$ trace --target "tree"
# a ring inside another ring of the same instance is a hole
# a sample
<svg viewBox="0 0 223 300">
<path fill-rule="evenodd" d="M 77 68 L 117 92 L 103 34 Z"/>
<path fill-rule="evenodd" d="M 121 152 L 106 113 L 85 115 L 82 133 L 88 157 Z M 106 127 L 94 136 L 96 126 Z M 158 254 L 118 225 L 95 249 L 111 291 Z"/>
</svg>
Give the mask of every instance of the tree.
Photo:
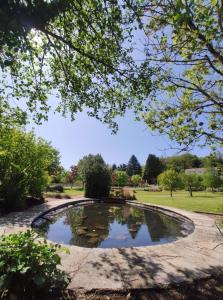
<svg viewBox="0 0 223 300">
<path fill-rule="evenodd" d="M 222 184 L 222 182 L 221 178 L 218 174 L 217 170 L 216 170 L 213 168 L 211 169 L 203 175 L 203 181 L 206 188 L 211 188 L 211 189 L 213 193 L 215 188 L 219 188 Z"/>
<path fill-rule="evenodd" d="M 126 186 L 128 183 L 128 176 L 126 172 L 124 171 L 116 171 L 115 174 L 115 179 L 116 177 L 115 185 L 116 183 L 119 187 Z"/>
<path fill-rule="evenodd" d="M 171 139 L 176 141 L 181 145 L 181 149 L 187 149 L 196 142 L 203 145 L 223 144 L 223 135 L 222 137 L 223 125 L 222 119 L 223 111 L 223 100 L 222 96 L 223 80 L 223 57 L 222 53 L 223 29 L 223 25 L 222 2 L 217 0 L 205 2 L 201 0 L 183 1 L 172 1 L 168 0 L 164 1 L 152 0 L 154 1 L 145 1 L 143 7 L 139 7 L 138 16 L 143 8 L 142 24 L 147 37 L 145 47 L 146 57 L 146 61 L 158 65 L 160 71 L 155 78 L 153 83 L 156 89 L 148 108 L 148 113 L 145 117 L 145 121 L 152 130 L 156 130 L 162 134 L 168 134 Z"/>
<path fill-rule="evenodd" d="M 142 179 L 140 175 L 136 174 L 137 175 L 132 175 L 131 180 L 131 181 L 134 187 L 135 186 L 139 186 L 140 183 Z"/>
<path fill-rule="evenodd" d="M 172 170 L 166 170 L 158 176 L 158 182 L 161 187 L 170 191 L 170 194 L 172 198 L 172 194 L 173 190 L 179 187 L 181 182 L 180 183 L 180 178 L 178 173 L 176 171 Z"/>
<path fill-rule="evenodd" d="M 221 170 L 223 167 L 223 155 L 222 153 L 217 151 L 218 152 L 213 152 L 209 155 L 203 158 L 203 163 L 204 167 L 209 168 L 211 168 L 216 167 L 216 168 Z"/>
<path fill-rule="evenodd" d="M 202 160 L 195 155 L 189 153 L 185 153 L 177 156 L 171 156 L 163 159 L 163 163 L 164 163 L 167 169 L 173 169 L 178 172 L 183 171 L 190 168 L 199 168 L 202 164 Z"/>
<path fill-rule="evenodd" d="M 200 176 L 196 174 L 187 174 L 183 173 L 181 176 L 181 179 L 183 184 L 185 188 L 185 189 L 189 191 L 191 198 L 193 195 L 192 191 L 196 190 L 202 186 L 202 180 L 201 176 Z"/>
<path fill-rule="evenodd" d="M 52 150 L 50 154 L 51 156 L 51 163 L 48 167 L 47 172 L 48 170 L 49 175 L 53 175 L 60 170 L 61 170 L 60 159 L 60 152 L 56 149 L 51 146 L 51 143 L 49 143 L 49 148 L 50 146 Z"/>
<path fill-rule="evenodd" d="M 125 164 L 120 164 L 117 168 L 117 170 L 126 172 L 127 168 L 127 165 Z"/>
<path fill-rule="evenodd" d="M 26 196 L 41 197 L 43 191 L 48 183 L 48 170 L 54 160 L 54 155 L 51 153 L 55 151 L 49 143 L 40 138 L 36 138 L 33 132 L 26 133 L 20 129 L 14 128 L 0 127 L 0 137 L 1 135 L 0 144 L 0 198 L 3 199 L 3 204 L 6 210 L 11 210 L 23 208 L 25 205 Z"/>
<path fill-rule="evenodd" d="M 116 170 L 117 168 L 116 164 L 113 164 L 112 167 L 112 172 Z"/>
<path fill-rule="evenodd" d="M 101 155 L 99 154 L 95 155 L 89 154 L 88 156 L 84 156 L 78 163 L 77 167 L 78 171 L 78 176 L 82 182 L 84 188 L 86 181 L 86 177 L 87 173 L 94 165 L 95 164 L 99 164 L 104 165 L 104 161 Z"/>
<path fill-rule="evenodd" d="M 147 158 L 145 167 L 143 177 L 143 179 L 148 181 L 150 183 L 155 184 L 157 181 L 157 176 L 161 173 L 163 169 L 163 165 L 160 159 L 156 156 L 152 154 L 149 154 L 148 158 Z"/>
<path fill-rule="evenodd" d="M 71 186 L 72 188 L 72 186 L 77 179 L 78 175 L 78 167 L 74 165 L 72 166 L 71 166 L 69 171 L 68 172 L 67 177 L 66 175 L 66 180 Z"/>
<path fill-rule="evenodd" d="M 128 176 L 137 175 L 135 174 L 141 175 L 141 166 L 137 159 L 135 155 L 132 155 L 128 162 L 126 171 Z"/>
<path fill-rule="evenodd" d="M 7 121 L 7 115 L 18 117 L 20 122 L 25 120 L 27 116 L 26 109 L 32 114 L 36 122 L 40 123 L 42 119 L 46 119 L 50 106 L 47 101 L 48 95 L 54 93 L 55 99 L 60 98 L 56 105 L 56 111 L 63 113 L 70 112 L 72 120 L 76 113 L 86 107 L 89 115 L 101 120 L 116 130 L 117 124 L 112 120 L 118 115 L 123 115 L 127 108 L 132 108 L 136 111 L 144 106 L 143 100 L 147 98 L 151 88 L 151 77 L 154 71 L 147 66 L 146 62 L 138 63 L 134 61 L 132 44 L 128 42 L 132 40 L 134 28 L 138 26 L 134 19 L 134 13 L 129 5 L 116 1 L 89 0 L 77 1 L 51 0 L 11 1 L 1 1 L 0 8 L 0 44 L 1 48 L 0 65 L 1 75 L 0 96 L 1 102 L 0 121 Z M 17 105 L 10 106 L 7 98 L 18 100 Z M 23 109 L 24 105 L 20 105 L 21 98 L 26 99 L 27 107 Z"/>
<path fill-rule="evenodd" d="M 52 183 L 62 183 L 66 181 L 66 179 L 68 171 L 63 168 L 65 167 L 59 166 L 54 172 L 51 176 L 50 174 L 51 182 Z"/>
<path fill-rule="evenodd" d="M 111 184 L 111 172 L 107 165 L 105 163 L 100 155 L 91 156 L 89 155 L 85 163 L 90 163 L 90 165 L 86 167 L 85 172 L 85 197 L 93 198 L 97 198 L 108 197 L 110 192 Z"/>
</svg>

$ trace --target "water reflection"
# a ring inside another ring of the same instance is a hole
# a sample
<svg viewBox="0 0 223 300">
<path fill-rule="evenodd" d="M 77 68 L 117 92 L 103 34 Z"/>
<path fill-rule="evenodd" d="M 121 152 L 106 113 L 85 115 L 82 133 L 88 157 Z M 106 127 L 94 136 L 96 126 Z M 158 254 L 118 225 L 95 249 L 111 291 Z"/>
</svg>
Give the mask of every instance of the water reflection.
<svg viewBox="0 0 223 300">
<path fill-rule="evenodd" d="M 182 224 L 178 221 L 164 214 L 150 210 L 146 210 L 127 204 L 117 205 L 102 203 L 99 203 L 70 208 L 63 212 L 51 217 L 51 222 L 46 222 L 40 226 L 40 229 L 47 238 L 56 242 L 60 242 L 85 247 L 102 247 L 100 248 L 142 246 L 164 243 L 175 240 L 178 237 L 182 236 Z"/>
</svg>

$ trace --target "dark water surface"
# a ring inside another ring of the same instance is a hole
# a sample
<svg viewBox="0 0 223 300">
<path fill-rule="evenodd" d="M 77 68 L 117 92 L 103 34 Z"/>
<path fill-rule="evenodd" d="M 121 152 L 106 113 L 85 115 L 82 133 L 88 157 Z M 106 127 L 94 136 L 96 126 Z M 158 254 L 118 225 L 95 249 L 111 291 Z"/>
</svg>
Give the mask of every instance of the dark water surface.
<svg viewBox="0 0 223 300">
<path fill-rule="evenodd" d="M 180 237 L 185 236 L 184 228 L 182 221 L 169 216 L 163 213 L 152 210 L 141 208 L 128 204 L 120 204 L 92 203 L 90 204 L 70 207 L 59 213 L 47 214 L 39 226 L 38 231 L 48 239 L 55 242 L 84 247 L 113 248 L 139 246 L 143 246 L 161 244 L 173 241 Z"/>
</svg>

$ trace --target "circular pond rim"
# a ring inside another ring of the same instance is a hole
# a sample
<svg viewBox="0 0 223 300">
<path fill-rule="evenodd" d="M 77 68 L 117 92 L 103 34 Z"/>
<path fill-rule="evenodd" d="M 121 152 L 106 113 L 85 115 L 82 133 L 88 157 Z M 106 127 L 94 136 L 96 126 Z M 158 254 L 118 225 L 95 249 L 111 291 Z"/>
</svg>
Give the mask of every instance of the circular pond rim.
<svg viewBox="0 0 223 300">
<path fill-rule="evenodd" d="M 90 199 L 85 199 L 70 201 L 59 205 L 47 210 L 43 212 L 33 219 L 31 224 L 31 228 L 34 229 L 39 228 L 35 224 L 37 220 L 42 219 L 49 221 L 48 217 L 44 217 L 49 213 L 58 211 L 58 213 L 63 211 L 64 209 L 71 208 L 76 206 L 93 204 L 98 203 L 104 203 L 114 205 L 120 205 L 129 204 L 129 205 L 147 210 L 158 212 L 168 216 L 182 223 L 182 231 L 184 231 L 184 236 L 179 237 L 172 241 L 167 242 L 163 244 L 151 245 L 142 246 L 122 247 L 111 247 L 107 248 L 93 247 L 84 247 L 76 245 L 65 244 L 57 242 L 52 241 L 48 239 L 47 240 L 54 244 L 62 244 L 66 247 L 75 247 L 87 249 L 101 249 L 105 250 L 112 249 L 130 249 L 135 248 L 133 249 L 148 247 L 156 247 L 168 244 L 172 244 L 178 241 L 185 239 L 193 233 L 195 229 L 195 225 L 192 219 L 188 217 L 183 213 L 176 212 L 174 207 L 173 209 L 154 205 L 141 203 L 133 200 L 107 201 L 103 199 L 96 199 L 88 198 Z"/>
</svg>

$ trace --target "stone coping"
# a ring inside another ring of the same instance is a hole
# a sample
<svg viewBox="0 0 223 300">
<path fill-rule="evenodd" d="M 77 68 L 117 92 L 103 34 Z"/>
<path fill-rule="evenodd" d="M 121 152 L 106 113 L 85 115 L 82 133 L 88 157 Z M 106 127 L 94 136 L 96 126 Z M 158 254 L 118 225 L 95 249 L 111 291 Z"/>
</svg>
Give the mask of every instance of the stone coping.
<svg viewBox="0 0 223 300">
<path fill-rule="evenodd" d="M 69 273 L 72 279 L 69 288 L 74 289 L 83 289 L 84 291 L 97 290 L 124 291 L 134 289 L 145 289 L 176 284 L 187 281 L 191 282 L 196 279 L 205 278 L 222 273 L 223 263 L 223 236 L 216 226 L 214 220 L 205 215 L 190 212 L 175 208 L 149 204 L 143 204 L 143 206 L 148 205 L 152 208 L 178 214 L 192 221 L 194 225 L 194 231 L 187 236 L 170 243 L 145 247 L 115 248 L 106 249 L 100 248 L 85 248 L 74 246 L 65 246 L 70 249 L 70 254 L 60 253 L 61 257 L 62 269 Z M 55 209 L 59 207 L 91 199 L 79 198 L 70 200 L 54 200 L 28 210 L 24 212 L 12 213 L 0 218 L 0 233 L 7 233 L 17 232 L 30 228 L 32 222 L 35 218 L 48 210 Z"/>
</svg>

